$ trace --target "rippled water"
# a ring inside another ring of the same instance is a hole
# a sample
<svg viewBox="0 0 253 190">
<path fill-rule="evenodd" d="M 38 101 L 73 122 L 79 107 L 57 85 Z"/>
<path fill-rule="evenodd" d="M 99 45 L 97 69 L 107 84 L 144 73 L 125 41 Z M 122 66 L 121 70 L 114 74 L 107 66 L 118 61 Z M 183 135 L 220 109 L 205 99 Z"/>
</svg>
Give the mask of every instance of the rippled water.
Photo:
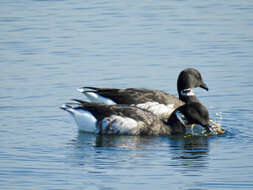
<svg viewBox="0 0 253 190">
<path fill-rule="evenodd" d="M 104 1 L 30 0 L 12 1 L 2 0 L 0 4 L 0 87 L 0 185 L 1 189 L 142 189 L 253 189 L 253 127 L 253 105 L 252 101 L 253 87 L 253 53 L 253 1 L 215 1 L 185 0 L 163 1 Z M 193 137 L 189 138 L 161 137 L 98 136 L 91 134 L 79 133 L 75 124 L 70 116 L 57 107 L 71 98 L 84 98 L 75 89 L 81 86 L 120 87 L 143 87 L 163 90 L 176 95 L 176 81 L 178 73 L 185 67 L 195 67 L 201 72 L 211 91 L 195 90 L 199 98 L 208 108 L 212 118 L 219 123 L 226 132 L 225 136 L 215 137 Z"/>
</svg>

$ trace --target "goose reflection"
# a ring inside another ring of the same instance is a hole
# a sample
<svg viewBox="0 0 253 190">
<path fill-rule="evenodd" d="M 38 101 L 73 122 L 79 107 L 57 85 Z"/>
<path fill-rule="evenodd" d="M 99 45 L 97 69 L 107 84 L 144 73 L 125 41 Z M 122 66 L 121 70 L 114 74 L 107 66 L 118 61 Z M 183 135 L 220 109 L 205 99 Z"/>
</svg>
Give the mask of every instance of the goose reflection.
<svg viewBox="0 0 253 190">
<path fill-rule="evenodd" d="M 171 165 L 176 167 L 177 168 L 181 168 L 183 174 L 187 175 L 187 171 L 197 171 L 208 166 L 208 156 L 209 150 L 208 141 L 208 137 L 198 136 L 191 136 L 193 137 L 181 138 L 175 138 L 174 140 L 170 141 L 171 152 L 173 152 L 172 160 L 174 160 Z"/>
<path fill-rule="evenodd" d="M 139 136 L 128 136 L 104 135 L 97 135 L 96 139 L 96 143 L 95 146 L 98 147 L 114 147 L 126 149 L 135 150 L 140 150 L 149 149 L 151 145 L 155 147 L 159 146 L 159 143 L 156 142 L 163 140 L 162 139 L 161 137 L 153 137 L 147 136 L 143 137 Z"/>
<path fill-rule="evenodd" d="M 95 163 L 97 159 L 102 157 L 103 159 L 112 164 L 113 162 L 120 164 L 122 160 L 131 162 L 130 164 L 137 166 L 138 163 L 150 165 L 151 164 L 158 166 L 160 165 L 164 167 L 166 165 L 170 168 L 177 169 L 179 168 L 185 171 L 190 170 L 199 170 L 204 167 L 208 167 L 208 154 L 209 150 L 207 137 L 190 137 L 184 138 L 183 136 L 173 137 L 153 137 L 131 136 L 100 135 L 79 132 L 77 138 L 71 142 L 73 148 L 75 160 L 83 164 L 93 163 L 92 166 L 100 163 Z"/>
</svg>

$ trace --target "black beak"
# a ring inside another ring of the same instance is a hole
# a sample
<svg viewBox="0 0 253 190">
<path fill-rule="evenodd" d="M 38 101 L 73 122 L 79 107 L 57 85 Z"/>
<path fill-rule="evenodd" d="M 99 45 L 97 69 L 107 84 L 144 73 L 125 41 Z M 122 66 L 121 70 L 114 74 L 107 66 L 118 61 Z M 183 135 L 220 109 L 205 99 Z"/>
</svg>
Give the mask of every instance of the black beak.
<svg viewBox="0 0 253 190">
<path fill-rule="evenodd" d="M 212 129 L 211 131 L 212 127 L 208 124 L 207 125 L 203 125 L 203 126 L 209 135 L 210 132 L 211 134 Z"/>
<path fill-rule="evenodd" d="M 200 87 L 208 91 L 208 89 L 207 85 L 203 82 L 202 83 L 199 87 Z"/>
</svg>

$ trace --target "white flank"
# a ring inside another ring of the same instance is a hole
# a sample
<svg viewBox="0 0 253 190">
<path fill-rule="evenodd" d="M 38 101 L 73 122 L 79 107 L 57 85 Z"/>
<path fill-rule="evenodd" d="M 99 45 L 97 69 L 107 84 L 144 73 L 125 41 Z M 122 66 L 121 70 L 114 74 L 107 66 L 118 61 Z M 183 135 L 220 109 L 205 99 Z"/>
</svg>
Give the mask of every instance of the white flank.
<svg viewBox="0 0 253 190">
<path fill-rule="evenodd" d="M 77 124 L 80 131 L 89 132 L 94 133 L 96 130 L 96 125 L 97 119 L 89 112 L 84 110 L 71 108 L 68 108 L 67 110 L 73 117 L 76 123 Z"/>
<path fill-rule="evenodd" d="M 115 105 L 116 103 L 110 99 L 105 97 L 101 96 L 98 94 L 94 92 L 83 92 L 84 95 L 92 102 L 99 102 L 109 105 Z"/>
<path fill-rule="evenodd" d="M 182 125 L 186 126 L 187 122 L 187 121 L 185 117 L 181 112 L 177 110 L 176 113 L 175 111 L 176 116 L 181 123 Z"/>
<path fill-rule="evenodd" d="M 138 131 L 138 122 L 133 119 L 125 117 L 118 116 L 116 115 L 112 115 L 112 116 L 104 118 L 101 123 L 100 130 L 101 130 L 100 132 L 104 134 L 112 134 L 129 135 L 137 135 Z M 97 132 L 99 132 L 98 130 Z"/>
<path fill-rule="evenodd" d="M 172 104 L 164 105 L 166 104 L 161 104 L 157 102 L 145 102 L 147 103 L 137 104 L 136 107 L 147 110 L 155 114 L 155 115 L 162 116 L 167 116 L 171 115 L 171 114 L 174 110 L 174 105 Z"/>
</svg>

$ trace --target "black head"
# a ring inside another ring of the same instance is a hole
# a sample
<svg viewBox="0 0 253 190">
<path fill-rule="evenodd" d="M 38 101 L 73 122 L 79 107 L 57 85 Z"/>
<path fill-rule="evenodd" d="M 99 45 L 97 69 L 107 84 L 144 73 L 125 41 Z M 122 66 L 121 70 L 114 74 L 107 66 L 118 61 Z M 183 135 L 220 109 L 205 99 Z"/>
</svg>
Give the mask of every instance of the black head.
<svg viewBox="0 0 253 190">
<path fill-rule="evenodd" d="M 174 125 L 174 129 L 176 129 L 176 127 L 185 129 L 186 125 L 198 124 L 205 128 L 208 133 L 210 133 L 212 128 L 209 124 L 209 114 L 207 109 L 201 103 L 197 102 L 193 102 L 185 104 L 174 111 L 169 121 L 171 123 L 172 120 L 175 120 L 172 122 L 176 123 L 177 126 Z"/>
<path fill-rule="evenodd" d="M 180 72 L 179 77 L 178 75 L 177 85 L 178 93 L 180 94 L 181 91 L 185 89 L 189 89 L 193 88 L 200 87 L 206 90 L 208 90 L 208 89 L 207 85 L 203 82 L 202 77 L 199 71 L 193 68 L 187 68 Z"/>
</svg>

